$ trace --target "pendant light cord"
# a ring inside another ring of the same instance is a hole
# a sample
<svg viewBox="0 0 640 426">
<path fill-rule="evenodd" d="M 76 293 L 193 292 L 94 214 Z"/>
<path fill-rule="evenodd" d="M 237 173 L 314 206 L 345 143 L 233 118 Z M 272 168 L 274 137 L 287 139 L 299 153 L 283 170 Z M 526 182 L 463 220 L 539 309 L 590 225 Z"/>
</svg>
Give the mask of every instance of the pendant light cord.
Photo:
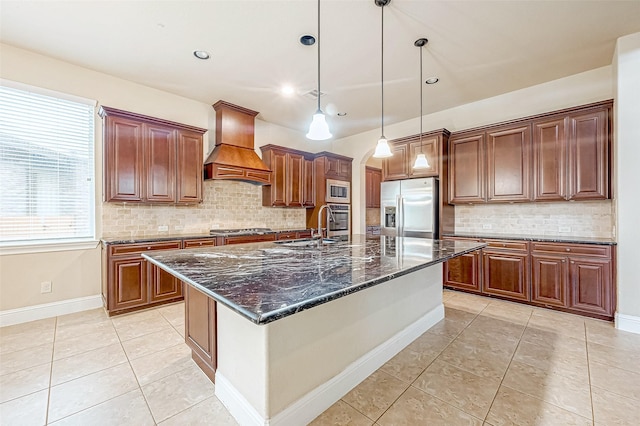
<svg viewBox="0 0 640 426">
<path fill-rule="evenodd" d="M 318 96 L 317 107 L 317 112 L 320 113 L 322 108 L 320 107 L 321 103 L 320 97 L 321 92 L 320 85 L 320 0 L 318 0 L 317 4 L 318 8 L 317 18 L 318 26 L 317 52 L 318 60 L 317 66 L 318 82 L 318 91 L 317 98 Z"/>
<path fill-rule="evenodd" d="M 424 47 L 420 46 L 420 76 L 419 80 L 420 84 L 420 143 L 421 153 L 423 153 L 422 138 L 423 140 L 423 87 L 422 78 L 423 70 L 423 66 L 422 51 Z"/>
<path fill-rule="evenodd" d="M 382 10 L 381 17 L 381 124 L 382 138 L 386 138 L 384 136 L 384 4 L 381 7 Z"/>
</svg>

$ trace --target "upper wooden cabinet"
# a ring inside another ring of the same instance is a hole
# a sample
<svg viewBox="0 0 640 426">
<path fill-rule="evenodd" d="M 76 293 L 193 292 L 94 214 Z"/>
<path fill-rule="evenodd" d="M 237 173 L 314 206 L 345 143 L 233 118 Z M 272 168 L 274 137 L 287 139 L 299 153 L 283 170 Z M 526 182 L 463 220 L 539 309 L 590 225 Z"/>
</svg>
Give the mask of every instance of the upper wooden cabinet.
<svg viewBox="0 0 640 426">
<path fill-rule="evenodd" d="M 453 204 L 458 203 L 476 203 L 485 201 L 485 152 L 484 142 L 485 136 L 484 132 L 473 134 L 466 134 L 458 136 L 454 135 L 449 139 L 449 147 L 450 151 L 449 160 L 449 172 L 450 176 L 449 181 L 449 202 Z"/>
<path fill-rule="evenodd" d="M 390 148 L 393 156 L 383 160 L 382 165 L 383 181 L 425 177 L 435 177 L 439 176 L 441 159 L 440 154 L 442 143 L 442 131 L 423 134 L 422 143 L 420 141 L 420 136 L 416 135 L 390 141 Z M 426 169 L 413 170 L 413 166 L 416 158 L 421 152 L 425 154 L 430 167 Z"/>
<path fill-rule="evenodd" d="M 610 114 L 613 101 L 607 101 L 514 121 L 510 123 L 462 132 L 451 136 L 449 149 L 450 203 L 507 202 L 600 199 L 610 198 Z"/>
<path fill-rule="evenodd" d="M 380 208 L 380 194 L 382 177 L 382 173 L 381 169 L 366 166 L 365 170 L 365 174 L 366 180 L 365 184 L 366 192 L 366 208 Z"/>
<path fill-rule="evenodd" d="M 102 106 L 99 114 L 104 120 L 104 201 L 144 202 L 149 203 L 197 203 L 202 201 L 202 191 L 203 169 L 202 161 L 203 145 L 203 134 L 206 130 Z"/>
<path fill-rule="evenodd" d="M 352 158 L 347 157 L 328 152 L 322 152 L 315 154 L 316 161 L 324 164 L 324 177 L 327 179 L 333 179 L 347 181 L 351 181 L 352 175 Z"/>
<path fill-rule="evenodd" d="M 531 199 L 530 192 L 530 176 L 531 164 L 530 160 L 531 140 L 530 125 L 517 125 L 488 131 L 486 135 L 487 171 L 487 202 L 527 201 Z"/>
<path fill-rule="evenodd" d="M 263 163 L 272 170 L 272 184 L 263 186 L 263 205 L 271 207 L 315 207 L 315 177 L 313 171 L 313 159 L 311 154 L 299 151 L 272 145 L 261 146 Z"/>
</svg>

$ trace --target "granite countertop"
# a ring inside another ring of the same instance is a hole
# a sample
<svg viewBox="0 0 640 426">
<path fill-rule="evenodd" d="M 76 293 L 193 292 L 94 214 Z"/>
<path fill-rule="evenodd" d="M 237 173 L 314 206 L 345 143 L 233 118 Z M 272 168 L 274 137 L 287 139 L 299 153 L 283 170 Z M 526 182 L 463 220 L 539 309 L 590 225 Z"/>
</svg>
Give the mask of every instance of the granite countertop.
<svg viewBox="0 0 640 426">
<path fill-rule="evenodd" d="M 311 230 L 310 228 L 286 228 L 282 229 L 271 229 L 267 231 L 239 233 L 235 233 L 231 235 L 221 232 L 215 232 L 203 234 L 166 234 L 150 236 L 132 237 L 117 236 L 102 238 L 100 241 L 105 245 L 144 243 L 167 241 L 173 240 L 196 239 L 212 238 L 220 236 L 233 236 L 269 234 L 287 232 L 299 232 Z"/>
<path fill-rule="evenodd" d="M 571 243 L 585 244 L 610 245 L 616 245 L 615 239 L 609 238 L 585 237 L 577 237 L 558 235 L 533 235 L 511 234 L 488 234 L 466 233 L 445 233 L 442 237 L 453 237 L 468 238 L 487 239 L 514 240 L 544 242 Z"/>
<path fill-rule="evenodd" d="M 210 296 L 256 324 L 265 324 L 412 272 L 447 260 L 453 257 L 485 247 L 484 243 L 430 240 L 417 238 L 387 237 L 352 235 L 351 240 L 315 247 L 291 247 L 273 242 L 269 242 L 144 253 L 144 257 Z"/>
</svg>

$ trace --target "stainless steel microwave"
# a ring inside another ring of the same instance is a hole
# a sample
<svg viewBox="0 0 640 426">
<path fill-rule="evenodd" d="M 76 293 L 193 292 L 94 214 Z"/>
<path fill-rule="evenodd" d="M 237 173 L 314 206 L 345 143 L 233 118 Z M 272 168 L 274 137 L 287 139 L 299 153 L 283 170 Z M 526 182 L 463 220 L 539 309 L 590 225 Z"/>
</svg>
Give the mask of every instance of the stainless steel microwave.
<svg viewBox="0 0 640 426">
<path fill-rule="evenodd" d="M 350 203 L 350 182 L 330 179 L 326 179 L 326 197 L 325 201 L 332 203 Z"/>
</svg>

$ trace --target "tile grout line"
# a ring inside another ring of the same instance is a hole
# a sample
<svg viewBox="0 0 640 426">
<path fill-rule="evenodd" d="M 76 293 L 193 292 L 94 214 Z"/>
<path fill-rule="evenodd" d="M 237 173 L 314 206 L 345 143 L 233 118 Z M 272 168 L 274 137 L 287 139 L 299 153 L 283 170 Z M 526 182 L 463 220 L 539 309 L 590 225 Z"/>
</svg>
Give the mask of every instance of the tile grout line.
<svg viewBox="0 0 640 426">
<path fill-rule="evenodd" d="M 45 425 L 49 424 L 49 412 L 51 401 L 52 378 L 54 358 L 56 338 L 57 334 L 58 316 L 56 316 L 54 322 L 54 333 L 52 345 L 51 358 L 50 370 L 49 375 L 49 382 L 47 392 L 47 401 L 45 415 Z"/>
<path fill-rule="evenodd" d="M 585 349 L 587 360 L 587 372 L 589 387 L 589 395 L 591 408 L 592 420 L 592 426 L 595 426 L 595 411 L 593 401 L 593 390 L 592 392 L 593 387 L 591 381 L 591 376 L 589 358 L 588 342 L 588 338 L 587 325 L 585 320 L 584 324 L 585 342 Z"/>
</svg>

